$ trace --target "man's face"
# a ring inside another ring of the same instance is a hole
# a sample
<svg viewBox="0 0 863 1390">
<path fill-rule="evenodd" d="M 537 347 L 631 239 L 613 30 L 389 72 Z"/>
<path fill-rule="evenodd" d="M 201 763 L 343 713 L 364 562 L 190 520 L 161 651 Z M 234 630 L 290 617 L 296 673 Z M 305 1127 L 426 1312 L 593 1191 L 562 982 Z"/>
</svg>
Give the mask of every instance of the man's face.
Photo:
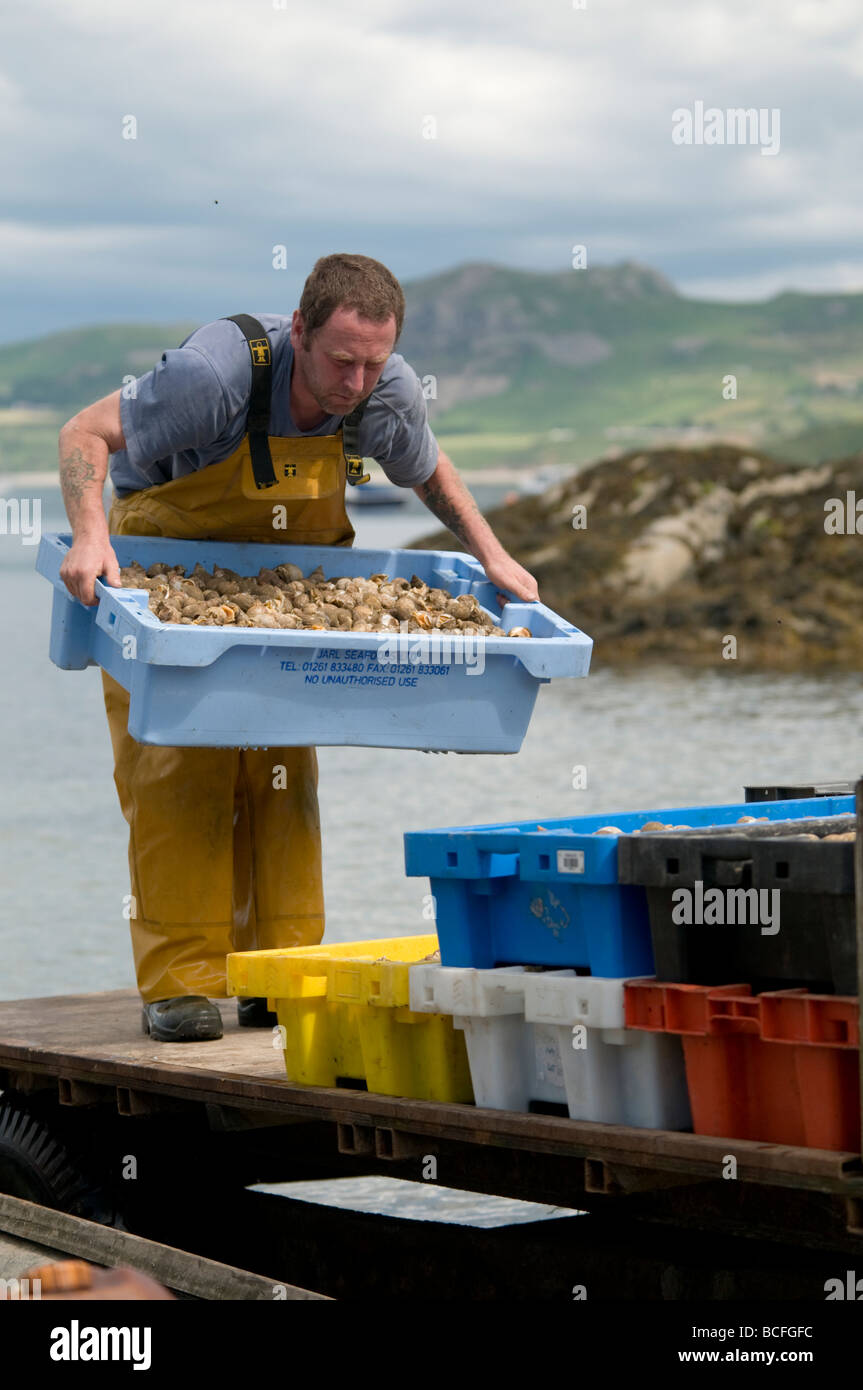
<svg viewBox="0 0 863 1390">
<path fill-rule="evenodd" d="M 383 324 L 359 317 L 356 310 L 339 306 L 312 336 L 311 344 L 307 343 L 302 317 L 298 310 L 293 313 L 291 332 L 295 369 L 299 374 L 303 386 L 326 413 L 343 416 L 351 412 L 358 403 L 372 391 L 394 346 L 396 334 L 395 318 L 392 314 Z"/>
</svg>

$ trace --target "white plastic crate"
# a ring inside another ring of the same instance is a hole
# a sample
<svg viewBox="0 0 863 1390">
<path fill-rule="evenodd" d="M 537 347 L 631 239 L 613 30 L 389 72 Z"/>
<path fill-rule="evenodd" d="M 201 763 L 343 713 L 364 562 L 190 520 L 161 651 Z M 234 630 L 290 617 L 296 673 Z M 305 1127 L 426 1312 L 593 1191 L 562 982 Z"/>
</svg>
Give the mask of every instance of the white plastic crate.
<svg viewBox="0 0 863 1390">
<path fill-rule="evenodd" d="M 563 1070 L 559 1053 L 557 1029 L 526 1024 L 524 1014 L 524 984 L 527 974 L 523 966 L 483 969 L 448 967 L 423 964 L 410 968 L 411 1008 L 418 1012 L 452 1014 L 454 1027 L 464 1031 L 476 1103 L 479 1107 L 527 1112 L 531 1099 L 566 1104 Z"/>
<path fill-rule="evenodd" d="M 656 1046 L 642 1047 L 638 1029 L 627 1029 L 624 1024 L 624 980 L 578 975 L 573 972 L 528 973 L 525 985 L 525 1020 L 535 1026 L 545 1026 L 556 1033 L 563 1070 L 569 1113 L 572 1118 L 658 1129 L 679 1130 L 692 1127 L 682 1046 L 679 1038 L 659 1033 L 646 1034 Z"/>
<path fill-rule="evenodd" d="M 690 1128 L 691 1122 L 682 1050 L 679 1037 L 624 1028 L 623 980 L 581 976 L 570 970 L 535 972 L 516 966 L 483 969 L 420 964 L 410 970 L 410 1006 L 414 1011 L 452 1014 L 455 1028 L 463 1028 L 477 1106 L 527 1112 L 532 1101 L 563 1103 L 572 1119 L 673 1130 Z"/>
</svg>

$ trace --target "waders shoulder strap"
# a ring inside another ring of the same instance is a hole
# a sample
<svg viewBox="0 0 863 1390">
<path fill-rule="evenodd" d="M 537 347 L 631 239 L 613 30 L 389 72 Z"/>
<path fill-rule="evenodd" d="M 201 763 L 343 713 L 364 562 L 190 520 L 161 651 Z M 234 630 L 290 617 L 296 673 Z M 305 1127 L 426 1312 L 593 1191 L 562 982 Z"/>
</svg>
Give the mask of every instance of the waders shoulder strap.
<svg viewBox="0 0 863 1390">
<path fill-rule="evenodd" d="M 274 485 L 277 481 L 268 442 L 271 396 L 272 366 L 272 354 L 269 340 L 260 322 L 248 314 L 238 314 L 224 317 L 236 323 L 246 338 L 251 356 L 252 372 L 251 389 L 246 428 L 248 435 L 252 469 L 256 487 L 262 489 Z"/>
<path fill-rule="evenodd" d="M 360 401 L 348 416 L 344 417 L 342 425 L 342 443 L 346 466 L 346 475 L 348 483 L 354 486 L 368 482 L 371 476 L 363 470 L 363 458 L 359 451 L 358 434 L 359 426 L 366 406 L 372 395 Z"/>
<path fill-rule="evenodd" d="M 253 474 L 257 488 L 266 488 L 277 482 L 268 443 L 271 391 L 271 350 L 269 341 L 261 324 L 249 314 L 224 316 L 238 325 L 246 338 L 252 359 L 252 382 L 247 425 Z M 358 430 L 369 396 L 362 400 L 348 416 L 344 417 L 342 425 L 342 439 L 348 483 L 354 486 L 370 481 L 370 475 L 364 472 L 362 456 L 359 452 Z"/>
</svg>

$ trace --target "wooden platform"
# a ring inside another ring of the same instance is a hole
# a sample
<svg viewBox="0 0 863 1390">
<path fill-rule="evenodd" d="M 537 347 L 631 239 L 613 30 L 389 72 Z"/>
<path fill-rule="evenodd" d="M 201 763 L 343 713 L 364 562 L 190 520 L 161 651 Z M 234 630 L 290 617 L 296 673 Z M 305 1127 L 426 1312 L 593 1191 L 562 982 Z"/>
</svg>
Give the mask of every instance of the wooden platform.
<svg viewBox="0 0 863 1390">
<path fill-rule="evenodd" d="M 207 1106 L 240 1129 L 325 1122 L 334 1129 L 338 1154 L 368 1158 L 370 1171 L 387 1164 L 416 1163 L 420 1155 L 445 1151 L 461 1160 L 448 1166 L 450 1185 L 529 1197 L 534 1174 L 538 1201 L 561 1182 L 573 1203 L 583 1195 L 608 1195 L 718 1181 L 729 1152 L 738 1160 L 737 1182 L 831 1194 L 852 1203 L 849 1228 L 863 1225 L 863 1172 L 859 1155 L 574 1121 L 557 1115 L 525 1114 L 383 1096 L 362 1091 L 298 1086 L 285 1080 L 282 1056 L 269 1029 L 239 1029 L 233 1000 L 220 1001 L 226 1030 L 222 1040 L 197 1044 L 157 1044 L 141 1033 L 139 995 L 129 991 L 0 1002 L 0 1086 L 26 1091 L 56 1087 L 61 1105 L 75 1107 L 115 1101 L 121 1115 L 146 1115 L 166 1108 Z M 518 1177 L 504 1181 L 505 1172 L 518 1168 Z"/>
</svg>

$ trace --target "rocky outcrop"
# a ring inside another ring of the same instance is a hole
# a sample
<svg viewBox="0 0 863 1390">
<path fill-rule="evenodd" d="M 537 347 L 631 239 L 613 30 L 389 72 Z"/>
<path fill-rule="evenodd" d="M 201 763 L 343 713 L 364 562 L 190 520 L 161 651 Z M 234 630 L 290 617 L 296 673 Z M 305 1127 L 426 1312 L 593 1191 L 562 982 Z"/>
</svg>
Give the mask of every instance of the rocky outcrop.
<svg viewBox="0 0 863 1390">
<path fill-rule="evenodd" d="M 636 452 L 592 465 L 537 496 L 522 498 L 488 515 L 501 542 L 538 578 L 542 600 L 595 637 L 595 665 L 650 660 L 756 669 L 863 668 L 863 455 L 804 469 L 751 450 L 725 445 L 702 450 L 663 449 Z M 436 548 L 459 546 L 448 533 L 438 533 L 416 544 Z M 856 533 L 855 498 L 861 501 L 860 534 Z"/>
</svg>

